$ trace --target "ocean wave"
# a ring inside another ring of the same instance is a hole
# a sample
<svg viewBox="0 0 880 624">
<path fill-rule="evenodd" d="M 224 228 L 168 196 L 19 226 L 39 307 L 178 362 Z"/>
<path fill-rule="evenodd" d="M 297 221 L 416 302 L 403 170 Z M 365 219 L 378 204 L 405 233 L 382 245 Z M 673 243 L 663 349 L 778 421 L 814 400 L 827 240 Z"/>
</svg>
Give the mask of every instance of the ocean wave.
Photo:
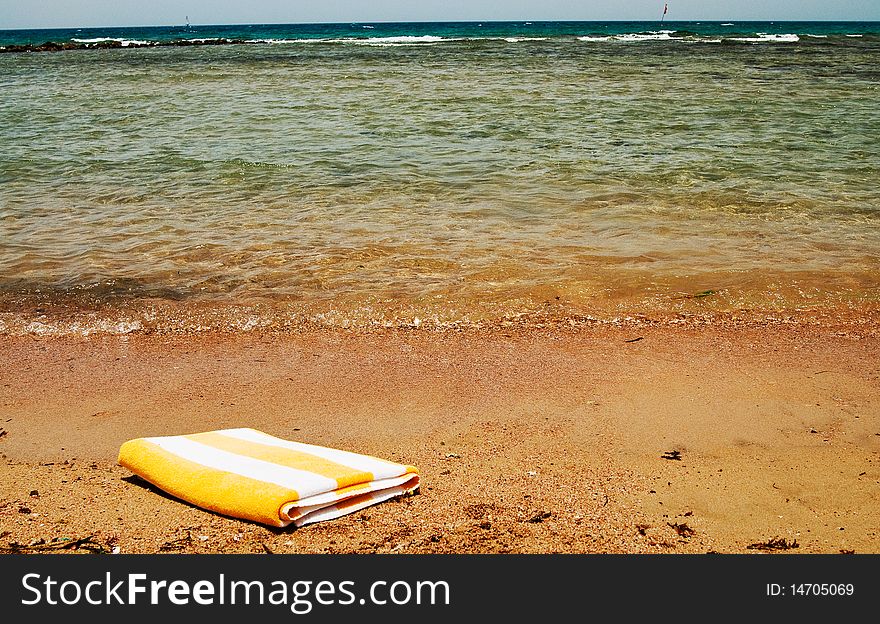
<svg viewBox="0 0 880 624">
<path fill-rule="evenodd" d="M 150 45 L 156 43 L 152 41 L 105 37 L 100 37 L 96 38 L 86 39 L 73 38 L 70 40 L 76 43 L 89 44 L 105 43 L 113 41 L 120 42 L 123 47 L 126 47 L 130 45 Z"/>
<path fill-rule="evenodd" d="M 815 326 L 828 319 L 827 313 L 816 307 L 792 307 L 782 311 L 772 303 L 743 310 L 734 302 L 722 303 L 716 307 L 694 307 L 682 314 L 683 297 L 651 298 L 633 298 L 625 307 L 603 305 L 594 301 L 590 307 L 566 307 L 550 310 L 533 302 L 514 300 L 498 306 L 473 305 L 464 309 L 431 308 L 407 305 L 385 308 L 367 304 L 338 309 L 278 308 L 246 303 L 219 303 L 204 305 L 158 303 L 142 304 L 123 311 L 109 307 L 95 311 L 68 309 L 61 315 L 44 315 L 37 319 L 23 312 L 0 313 L 0 336 L 30 336 L 46 338 L 204 335 L 286 334 L 333 330 L 369 332 L 395 330 L 436 332 L 476 330 L 483 331 L 521 329 L 560 329 L 571 330 L 601 327 L 680 326 L 705 326 L 717 323 L 721 326 L 776 326 L 803 323 Z M 840 304 L 830 292 L 826 309 L 845 312 L 836 322 L 862 328 L 875 321 L 880 310 L 875 306 L 863 308 L 860 313 Z"/>
<path fill-rule="evenodd" d="M 291 44 L 349 44 L 358 45 L 389 46 L 431 44 L 443 42 L 461 41 L 461 38 L 447 38 L 430 35 L 423 36 L 364 37 L 326 38 L 271 39 L 254 39 L 246 40 L 246 43 Z"/>
<path fill-rule="evenodd" d="M 528 41 L 545 41 L 549 39 L 548 37 L 504 37 L 503 40 L 509 43 L 516 43 Z"/>
<path fill-rule="evenodd" d="M 450 33 L 443 36 L 430 34 L 422 35 L 373 36 L 372 32 L 349 36 L 325 37 L 308 36 L 287 38 L 281 37 L 256 37 L 249 39 L 231 39 L 220 37 L 207 37 L 172 39 L 138 39 L 115 37 L 72 38 L 65 43 L 49 43 L 38 45 L 21 45 L 0 47 L 0 51 L 52 51 L 65 49 L 119 47 L 179 46 L 218 44 L 311 45 L 341 45 L 383 47 L 436 45 L 441 44 L 501 42 L 512 44 L 527 42 L 550 41 L 561 46 L 570 42 L 628 44 L 645 43 L 708 44 L 728 43 L 764 44 L 789 43 L 837 45 L 851 38 L 863 38 L 865 42 L 877 40 L 874 35 L 858 33 L 771 33 L 763 32 L 751 33 L 747 31 L 702 33 L 687 30 L 659 29 L 640 32 L 606 33 L 597 32 L 578 36 L 558 34 L 541 36 L 492 34 L 481 35 L 470 33 L 454 36 Z"/>
<path fill-rule="evenodd" d="M 803 40 L 821 40 L 834 41 L 839 35 L 814 34 L 806 33 L 799 34 L 793 33 L 756 33 L 752 35 L 745 34 L 740 36 L 705 35 L 684 31 L 661 30 L 638 33 L 630 33 L 607 35 L 587 35 L 575 37 L 578 41 L 591 43 L 619 42 L 624 43 L 653 42 L 710 43 L 715 44 L 727 42 L 758 44 L 775 43 L 797 43 Z M 864 37 L 860 34 L 852 34 L 845 37 Z"/>
<path fill-rule="evenodd" d="M 86 337 L 96 335 L 124 336 L 129 334 L 142 333 L 145 329 L 144 325 L 140 320 L 105 318 L 90 318 L 66 322 L 60 321 L 51 322 L 41 321 L 34 321 L 23 323 L 21 327 L 10 327 L 5 322 L 0 325 L 0 335 L 29 335 L 47 337 L 82 336 Z"/>
<path fill-rule="evenodd" d="M 803 36 L 814 38 L 827 38 L 827 35 L 799 35 L 791 33 L 781 34 L 758 33 L 754 36 L 730 37 L 724 38 L 704 36 L 685 31 L 659 30 L 639 33 L 626 33 L 610 35 L 587 35 L 575 37 L 578 41 L 590 43 L 615 42 L 628 43 L 655 42 L 719 43 L 725 40 L 746 43 L 797 43 Z M 549 41 L 552 37 L 528 37 L 524 36 L 498 37 L 446 37 L 431 35 L 417 36 L 367 37 L 323 38 L 279 39 L 250 39 L 245 43 L 288 44 L 340 44 L 374 46 L 378 47 L 433 44 L 461 42 L 502 41 L 509 43 L 517 43 L 533 41 Z"/>
<path fill-rule="evenodd" d="M 327 39 L 328 42 L 339 43 L 352 43 L 360 45 L 384 45 L 405 44 L 407 45 L 429 43 L 437 43 L 445 41 L 456 41 L 461 39 L 451 38 L 446 38 L 439 36 L 427 35 L 421 36 L 402 36 L 380 37 L 358 38 Z"/>
<path fill-rule="evenodd" d="M 692 41 L 699 42 L 704 40 L 692 33 L 669 30 L 660 30 L 658 31 L 650 31 L 638 33 L 627 33 L 611 35 L 596 35 L 580 36 L 576 38 L 580 41 L 587 42 L 607 42 L 611 41 L 628 43 L 637 42 L 664 41 Z"/>
<path fill-rule="evenodd" d="M 673 40 L 674 38 L 667 34 L 657 35 L 646 35 L 635 33 L 637 34 L 628 34 L 615 37 L 616 41 L 627 42 L 639 42 L 661 40 Z"/>
<path fill-rule="evenodd" d="M 464 39 L 447 38 L 436 36 L 399 36 L 397 37 L 357 37 L 335 38 L 308 38 L 286 39 L 247 39 L 244 43 L 255 44 L 344 44 L 362 45 L 385 46 L 431 44 L 443 42 L 460 41 Z"/>
<path fill-rule="evenodd" d="M 270 38 L 268 39 L 251 39 L 245 40 L 245 43 L 252 44 L 289 44 L 312 43 L 325 43 L 330 40 L 324 39 L 274 39 Z"/>
<path fill-rule="evenodd" d="M 796 34 L 777 34 L 757 33 L 757 37 L 733 37 L 728 40 L 732 41 L 754 43 L 794 43 L 800 41 L 800 37 Z"/>
</svg>

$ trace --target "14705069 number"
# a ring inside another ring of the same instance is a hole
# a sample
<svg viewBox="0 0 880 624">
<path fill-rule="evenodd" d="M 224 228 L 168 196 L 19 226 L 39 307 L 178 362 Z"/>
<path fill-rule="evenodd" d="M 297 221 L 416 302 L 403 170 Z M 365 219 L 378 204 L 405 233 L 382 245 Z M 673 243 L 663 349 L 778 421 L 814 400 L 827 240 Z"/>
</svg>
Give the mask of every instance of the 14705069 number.
<svg viewBox="0 0 880 624">
<path fill-rule="evenodd" d="M 854 592 L 854 585 L 841 583 L 802 583 L 798 584 L 790 584 L 791 596 L 852 596 Z"/>
</svg>

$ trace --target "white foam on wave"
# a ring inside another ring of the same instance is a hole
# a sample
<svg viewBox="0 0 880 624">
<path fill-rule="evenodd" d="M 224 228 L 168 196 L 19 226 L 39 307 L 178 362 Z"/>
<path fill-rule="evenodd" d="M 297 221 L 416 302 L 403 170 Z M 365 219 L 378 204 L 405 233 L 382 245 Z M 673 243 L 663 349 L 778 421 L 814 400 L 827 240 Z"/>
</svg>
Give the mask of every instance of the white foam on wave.
<svg viewBox="0 0 880 624">
<path fill-rule="evenodd" d="M 721 26 L 734 26 L 734 23 L 722 23 Z"/>
<path fill-rule="evenodd" d="M 820 38 L 824 39 L 828 37 L 827 35 L 822 35 L 806 34 L 806 37 L 815 38 Z"/>
<path fill-rule="evenodd" d="M 576 39 L 585 42 L 623 42 L 628 43 L 658 41 L 673 41 L 687 43 L 722 43 L 722 38 L 704 38 L 692 35 L 684 36 L 674 36 L 676 31 L 668 30 L 660 30 L 640 33 L 630 33 L 611 35 L 602 35 L 580 36 Z M 726 40 L 751 43 L 794 43 L 800 41 L 800 37 L 796 34 L 778 34 L 758 33 L 753 37 L 732 37 Z M 825 35 L 805 35 L 812 37 L 825 38 Z"/>
<path fill-rule="evenodd" d="M 632 33 L 604 36 L 585 36 L 577 37 L 578 40 L 586 42 L 605 42 L 609 41 L 630 42 L 661 41 L 683 41 L 684 38 L 671 36 L 676 32 L 671 30 L 661 30 L 657 31 L 650 31 L 643 33 Z"/>
<path fill-rule="evenodd" d="M 516 43 L 528 41 L 545 41 L 549 38 L 543 37 L 509 37 L 507 38 L 503 38 L 504 41 L 511 43 Z"/>
<path fill-rule="evenodd" d="M 847 34 L 846 37 L 856 38 L 860 38 L 864 36 L 861 34 Z"/>
<path fill-rule="evenodd" d="M 263 327 L 267 327 L 269 325 L 269 321 L 255 316 L 250 316 L 243 319 L 236 319 L 230 322 L 230 326 L 238 331 L 247 332 Z"/>
<path fill-rule="evenodd" d="M 144 327 L 139 320 L 119 319 L 113 320 L 103 319 L 91 321 L 76 321 L 65 323 L 45 323 L 38 321 L 32 321 L 20 329 L 22 334 L 51 337 L 56 336 L 78 335 L 86 337 L 93 335 L 102 334 L 123 336 L 129 334 L 143 331 Z"/>
<path fill-rule="evenodd" d="M 426 35 L 428 36 L 370 37 L 326 38 L 275 39 L 254 39 L 246 40 L 246 43 L 289 44 L 346 44 L 376 46 L 387 46 L 420 45 L 463 40 Z"/>
<path fill-rule="evenodd" d="M 101 37 L 88 39 L 72 38 L 71 41 L 78 43 L 90 44 L 110 42 L 113 41 L 120 42 L 123 47 L 126 47 L 130 45 L 149 45 L 155 42 L 143 40 L 137 40 L 121 38 Z"/>
<path fill-rule="evenodd" d="M 286 44 L 309 43 L 317 43 L 326 42 L 326 39 L 251 39 L 245 41 L 245 43 L 254 44 L 262 43 L 269 44 Z"/>
<path fill-rule="evenodd" d="M 625 42 L 637 42 L 648 41 L 665 40 L 663 41 L 678 39 L 671 36 L 673 31 L 656 31 L 658 32 L 625 34 L 617 37 L 617 40 Z"/>
<path fill-rule="evenodd" d="M 327 41 L 336 42 L 353 43 L 361 45 L 409 44 L 434 43 L 445 41 L 452 41 L 456 39 L 447 39 L 439 36 L 427 35 L 422 36 L 403 36 L 381 37 L 362 38 L 332 39 Z"/>
<path fill-rule="evenodd" d="M 798 42 L 801 38 L 795 34 L 775 34 L 757 33 L 758 37 L 749 37 L 731 38 L 730 40 L 734 41 L 754 43 L 791 43 Z"/>
</svg>

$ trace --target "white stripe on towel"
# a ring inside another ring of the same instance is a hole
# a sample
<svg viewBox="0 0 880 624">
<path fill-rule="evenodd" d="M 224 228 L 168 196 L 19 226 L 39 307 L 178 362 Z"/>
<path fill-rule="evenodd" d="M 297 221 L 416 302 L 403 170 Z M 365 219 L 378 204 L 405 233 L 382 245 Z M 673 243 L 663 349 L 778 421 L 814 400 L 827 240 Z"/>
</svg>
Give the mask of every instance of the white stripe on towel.
<svg viewBox="0 0 880 624">
<path fill-rule="evenodd" d="M 180 437 L 155 437 L 146 440 L 179 457 L 210 468 L 273 484 L 296 491 L 302 498 L 336 489 L 338 485 L 336 481 L 308 471 L 300 470 L 236 454 Z"/>
<path fill-rule="evenodd" d="M 252 429 L 242 428 L 217 431 L 216 433 L 238 439 L 303 452 L 361 471 L 373 474 L 375 480 L 399 476 L 405 468 L 398 464 L 367 456 L 340 450 L 279 439 Z"/>
</svg>

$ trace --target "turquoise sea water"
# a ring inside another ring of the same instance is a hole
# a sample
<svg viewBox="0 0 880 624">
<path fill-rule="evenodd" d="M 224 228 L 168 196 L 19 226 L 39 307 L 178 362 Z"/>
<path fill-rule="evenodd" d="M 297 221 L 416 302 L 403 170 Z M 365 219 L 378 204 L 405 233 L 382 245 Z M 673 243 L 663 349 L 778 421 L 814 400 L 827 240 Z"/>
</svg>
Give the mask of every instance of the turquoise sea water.
<svg viewBox="0 0 880 624">
<path fill-rule="evenodd" d="M 372 24 L 0 31 L 0 46 L 117 40 L 126 48 L 0 54 L 0 332 L 283 327 L 304 319 L 330 324 L 447 323 L 539 314 L 578 315 L 687 310 L 783 309 L 878 303 L 880 279 L 880 25 L 873 23 L 488 23 L 481 24 Z M 245 44 L 137 47 L 127 44 L 220 39 L 247 40 Z"/>
<path fill-rule="evenodd" d="M 256 42 L 324 42 L 347 43 L 368 40 L 377 45 L 383 43 L 414 43 L 421 37 L 425 42 L 482 40 L 496 38 L 537 38 L 568 39 L 580 37 L 615 37 L 623 41 L 656 40 L 707 40 L 722 39 L 734 42 L 750 42 L 754 39 L 772 40 L 781 36 L 787 41 L 796 37 L 810 39 L 855 37 L 859 35 L 876 41 L 880 36 L 880 22 L 656 22 L 497 22 L 488 22 L 296 24 L 241 25 L 101 28 L 0 31 L 0 46 L 16 44 L 39 44 L 45 42 L 96 42 L 116 39 L 123 42 L 165 42 L 186 40 L 201 41 L 224 38 Z"/>
</svg>

